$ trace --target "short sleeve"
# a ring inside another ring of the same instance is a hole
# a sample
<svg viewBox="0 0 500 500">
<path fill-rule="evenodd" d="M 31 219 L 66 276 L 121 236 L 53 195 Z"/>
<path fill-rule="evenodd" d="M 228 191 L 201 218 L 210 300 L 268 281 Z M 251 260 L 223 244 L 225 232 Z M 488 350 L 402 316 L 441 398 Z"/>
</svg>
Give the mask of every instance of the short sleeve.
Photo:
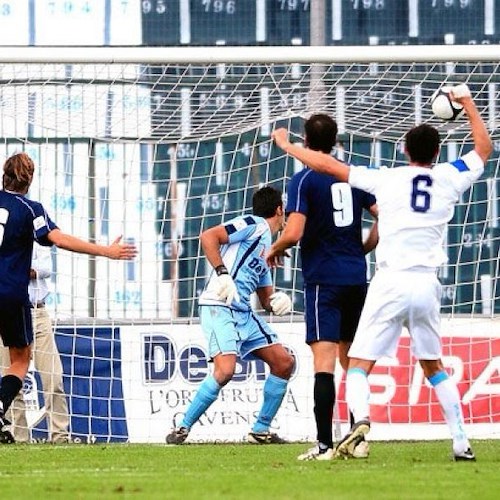
<svg viewBox="0 0 500 500">
<path fill-rule="evenodd" d="M 375 194 L 381 180 L 381 176 L 382 170 L 369 168 L 360 166 L 351 166 L 350 168 L 349 177 L 348 181 L 352 186 L 365 191 L 374 195 Z"/>
<path fill-rule="evenodd" d="M 285 211 L 287 215 L 293 212 L 297 212 L 307 216 L 309 208 L 308 207 L 308 199 L 306 191 L 307 189 L 307 179 L 312 172 L 313 171 L 305 169 L 294 175 L 290 181 L 287 188 L 287 202 Z"/>
<path fill-rule="evenodd" d="M 44 208 L 40 203 L 36 203 L 32 205 L 33 213 L 33 230 L 34 236 L 36 241 L 43 246 L 51 246 L 52 244 L 47 237 L 50 232 L 51 231 L 58 228 L 56 224 L 51 220 Z"/>
<path fill-rule="evenodd" d="M 259 282 L 258 288 L 266 287 L 268 286 L 272 286 L 273 282 L 272 279 L 272 275 L 270 270 L 269 268 L 266 272 L 261 275 Z"/>
<path fill-rule="evenodd" d="M 479 155 L 473 150 L 453 162 L 438 164 L 442 170 L 446 169 L 448 180 L 453 184 L 459 195 L 471 187 L 472 183 L 478 179 L 482 174 L 484 170 L 484 163 Z"/>
<path fill-rule="evenodd" d="M 223 224 L 227 232 L 228 236 L 229 243 L 231 244 L 248 239 L 254 234 L 257 228 L 257 222 L 253 216 L 247 215 L 249 216 L 240 216 L 230 220 Z"/>
</svg>

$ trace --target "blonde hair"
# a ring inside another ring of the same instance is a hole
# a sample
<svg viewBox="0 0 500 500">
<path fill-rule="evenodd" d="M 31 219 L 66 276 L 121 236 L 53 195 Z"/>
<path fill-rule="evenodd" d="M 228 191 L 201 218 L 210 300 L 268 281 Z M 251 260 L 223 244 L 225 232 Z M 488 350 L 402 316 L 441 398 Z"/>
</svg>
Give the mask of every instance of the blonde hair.
<svg viewBox="0 0 500 500">
<path fill-rule="evenodd" d="M 5 161 L 3 169 L 4 170 L 3 179 L 3 188 L 7 190 L 22 193 L 28 190 L 32 182 L 34 171 L 34 161 L 25 153 L 19 153 L 10 157 Z"/>
</svg>

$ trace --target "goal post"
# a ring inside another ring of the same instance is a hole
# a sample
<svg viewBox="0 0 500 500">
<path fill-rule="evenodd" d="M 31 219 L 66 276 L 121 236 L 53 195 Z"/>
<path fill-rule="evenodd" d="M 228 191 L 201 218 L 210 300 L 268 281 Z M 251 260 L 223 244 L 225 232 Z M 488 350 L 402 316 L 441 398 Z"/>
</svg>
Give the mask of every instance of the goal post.
<svg viewBox="0 0 500 500">
<path fill-rule="evenodd" d="M 340 128 L 335 154 L 349 164 L 396 167 L 406 162 L 402 146 L 405 132 L 415 125 L 426 121 L 437 127 L 443 140 L 439 160 L 454 159 L 473 146 L 466 119 L 446 123 L 431 116 L 430 99 L 435 90 L 445 84 L 468 83 L 492 136 L 495 148 L 484 175 L 462 197 L 445 236 L 449 262 L 441 268 L 444 361 L 459 385 L 471 437 L 500 437 L 500 324 L 499 256 L 500 54 L 496 46 L 446 46 L 292 47 L 172 47 L 164 48 L 12 47 L 0 53 L 0 151 L 3 157 L 24 149 L 37 164 L 30 196 L 41 201 L 63 231 L 107 243 L 119 235 L 138 244 L 139 254 L 134 262 L 114 262 L 54 250 L 49 303 L 64 367 L 74 435 L 104 441 L 162 442 L 171 424 L 183 411 L 210 367 L 197 316 L 197 298 L 209 271 L 201 251 L 199 237 L 201 230 L 250 210 L 252 191 L 269 183 L 286 193 L 287 181 L 303 165 L 282 153 L 270 140 L 273 128 L 287 126 L 294 141 L 303 142 L 303 120 L 315 111 L 334 116 Z M 373 435 L 375 439 L 436 438 L 448 436 L 438 405 L 410 353 L 407 335 L 402 336 L 397 359 L 380 362 L 369 379 L 373 386 Z M 311 356 L 304 342 L 302 282 L 298 252 L 295 248 L 283 267 L 274 272 L 275 285 L 293 296 L 293 313 L 285 319 L 268 318 L 299 361 L 283 406 L 273 424 L 277 432 L 292 440 L 314 440 Z M 194 441 L 240 440 L 246 433 L 259 403 L 266 368 L 260 363 L 240 361 L 236 376 L 190 436 Z M 25 395 L 35 436 L 43 432 L 43 399 L 37 389 L 38 375 L 33 370 Z M 344 384 L 340 369 L 337 375 L 340 420 L 347 426 Z M 369 256 L 370 275 L 375 270 L 374 256 Z"/>
<path fill-rule="evenodd" d="M 206 65 L 219 63 L 224 64 L 242 63 L 247 64 L 302 63 L 306 64 L 319 63 L 327 64 L 338 63 L 364 63 L 377 62 L 381 63 L 404 62 L 410 63 L 429 62 L 494 62 L 499 59 L 497 48 L 494 44 L 471 45 L 383 45 L 355 46 L 207 46 L 153 47 L 10 47 L 0 54 L 0 63 L 83 64 L 139 64 L 143 65 L 194 64 Z"/>
</svg>

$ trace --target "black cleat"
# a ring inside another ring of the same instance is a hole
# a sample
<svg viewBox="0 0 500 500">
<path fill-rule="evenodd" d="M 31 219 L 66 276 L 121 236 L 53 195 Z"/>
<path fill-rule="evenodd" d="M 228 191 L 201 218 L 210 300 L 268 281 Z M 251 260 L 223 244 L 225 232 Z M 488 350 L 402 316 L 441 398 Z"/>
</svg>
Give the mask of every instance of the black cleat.
<svg viewBox="0 0 500 500">
<path fill-rule="evenodd" d="M 277 435 L 277 434 L 269 432 L 250 432 L 247 437 L 248 443 L 255 444 L 285 444 L 288 442 Z"/>
<path fill-rule="evenodd" d="M 365 440 L 365 435 L 369 433 L 370 429 L 370 420 L 361 420 L 353 425 L 349 433 L 340 441 L 336 447 L 335 452 L 335 457 L 354 457 L 354 450 L 359 444 Z"/>
<path fill-rule="evenodd" d="M 476 458 L 471 448 L 469 448 L 463 452 L 459 454 L 455 454 L 454 457 L 454 461 L 476 461 Z"/>
<path fill-rule="evenodd" d="M 11 444 L 15 443 L 15 439 L 10 430 L 11 423 L 4 417 L 3 412 L 0 412 L 0 444 Z"/>
<path fill-rule="evenodd" d="M 177 428 L 174 428 L 171 433 L 166 436 L 166 443 L 169 444 L 174 444 L 178 445 L 184 443 L 184 442 L 187 438 L 189 434 L 189 430 L 185 427 L 181 427 Z"/>
</svg>

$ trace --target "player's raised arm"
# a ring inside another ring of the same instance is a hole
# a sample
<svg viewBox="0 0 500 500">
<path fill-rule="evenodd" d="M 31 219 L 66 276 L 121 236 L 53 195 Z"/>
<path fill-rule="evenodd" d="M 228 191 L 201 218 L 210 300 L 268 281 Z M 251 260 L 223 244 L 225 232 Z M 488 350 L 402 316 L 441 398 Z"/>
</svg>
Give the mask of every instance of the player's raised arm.
<svg viewBox="0 0 500 500">
<path fill-rule="evenodd" d="M 485 164 L 492 152 L 493 147 L 490 135 L 484 122 L 471 96 L 470 90 L 466 84 L 454 86 L 450 92 L 451 99 L 462 105 L 471 125 L 473 139 L 476 153 L 480 156 Z"/>
<path fill-rule="evenodd" d="M 339 181 L 348 182 L 350 167 L 336 159 L 328 154 L 295 145 L 289 142 L 288 135 L 288 131 L 284 128 L 279 128 L 272 133 L 272 137 L 278 147 L 287 153 L 300 161 L 315 171 L 335 176 Z"/>
</svg>

